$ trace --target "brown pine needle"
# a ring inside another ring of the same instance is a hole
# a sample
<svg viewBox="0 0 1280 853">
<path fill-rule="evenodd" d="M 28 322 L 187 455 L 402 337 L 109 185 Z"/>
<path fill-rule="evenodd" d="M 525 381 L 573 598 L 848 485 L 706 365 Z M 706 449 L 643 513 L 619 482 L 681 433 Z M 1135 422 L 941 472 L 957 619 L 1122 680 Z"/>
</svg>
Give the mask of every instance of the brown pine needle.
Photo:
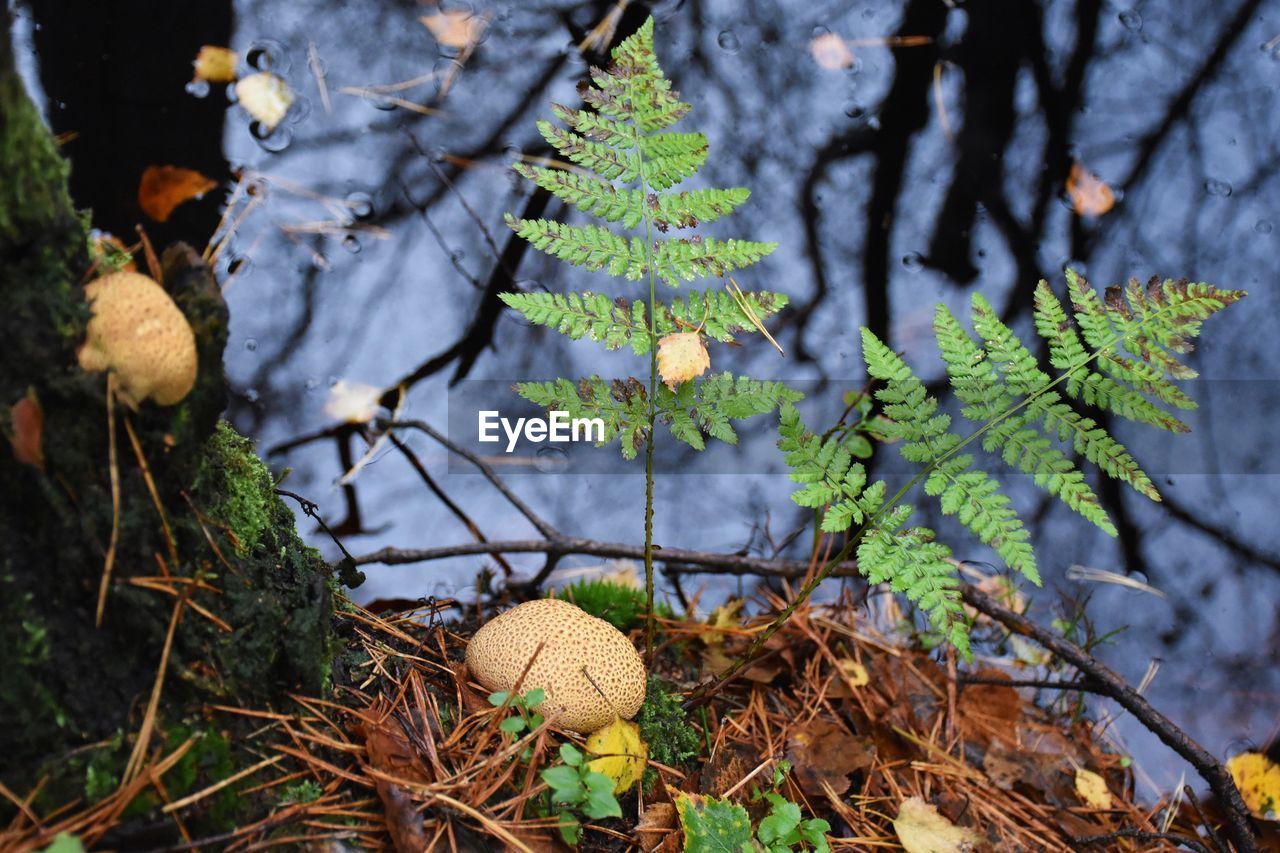
<svg viewBox="0 0 1280 853">
<path fill-rule="evenodd" d="M 740 288 L 734 279 L 730 277 L 730 285 L 725 285 L 727 290 L 744 313 L 752 323 L 781 354 L 785 358 L 785 352 L 765 327 L 759 318 L 751 308 Z"/>
<path fill-rule="evenodd" d="M 276 764 L 283 760 L 285 756 L 278 755 L 259 762 L 199 791 L 168 804 L 161 809 L 162 813 L 171 813 L 197 802 L 215 793 L 232 784 L 265 768 Z"/>
<path fill-rule="evenodd" d="M 932 92 L 936 111 L 938 113 L 941 127 L 948 142 L 954 143 L 955 139 L 944 102 L 941 81 L 944 63 L 940 61 L 934 64 L 933 73 Z"/>
<path fill-rule="evenodd" d="M 135 779 L 142 768 L 148 750 L 166 674 L 168 661 L 177 627 L 180 621 L 183 607 L 193 587 L 187 586 L 175 602 L 167 632 L 148 705 L 132 752 L 123 774 L 122 779 L 125 784 Z"/>
<path fill-rule="evenodd" d="M 176 566 L 179 562 L 174 538 L 149 466 L 130 417 L 125 412 L 123 419 L 130 442 L 143 475 L 144 481 L 160 520 L 171 562 Z"/>
<path fill-rule="evenodd" d="M 108 460 L 112 509 L 112 528 L 100 583 L 95 619 L 95 626 L 100 628 L 103 618 L 106 598 L 114 565 L 119 536 L 120 504 L 120 483 L 116 444 L 115 414 L 114 409 L 115 386 L 114 373 L 108 371 L 106 385 L 106 406 L 108 429 Z"/>
</svg>

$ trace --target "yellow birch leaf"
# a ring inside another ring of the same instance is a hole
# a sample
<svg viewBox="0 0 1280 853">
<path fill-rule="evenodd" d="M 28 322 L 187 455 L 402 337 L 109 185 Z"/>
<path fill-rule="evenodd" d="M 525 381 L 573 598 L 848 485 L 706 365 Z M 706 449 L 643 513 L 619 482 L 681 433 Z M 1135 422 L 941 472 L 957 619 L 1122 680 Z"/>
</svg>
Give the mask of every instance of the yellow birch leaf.
<svg viewBox="0 0 1280 853">
<path fill-rule="evenodd" d="M 366 384 L 340 379 L 330 388 L 329 395 L 324 407 L 325 414 L 345 423 L 366 423 L 372 420 L 378 412 L 382 389 Z"/>
<path fill-rule="evenodd" d="M 851 689 L 864 686 L 869 683 L 869 674 L 863 665 L 850 658 L 844 658 L 837 661 L 840 673 L 847 686 Z"/>
<path fill-rule="evenodd" d="M 648 757 L 648 747 L 641 737 L 638 724 L 615 717 L 614 722 L 590 735 L 586 742 L 586 750 L 598 757 L 587 762 L 588 769 L 602 774 L 614 780 L 614 794 L 622 794 L 635 785 L 642 777 Z"/>
<path fill-rule="evenodd" d="M 1111 794 L 1103 777 L 1095 772 L 1082 768 L 1077 768 L 1075 775 L 1075 789 L 1082 802 L 1095 809 L 1110 809 L 1112 805 Z"/>
<path fill-rule="evenodd" d="M 659 373 L 664 383 L 673 391 L 678 384 L 700 376 L 710 368 L 710 359 L 699 332 L 683 332 L 668 335 L 659 340 L 657 357 Z"/>
<path fill-rule="evenodd" d="M 236 51 L 223 47 L 208 45 L 204 45 L 200 49 L 196 58 L 193 63 L 195 70 L 193 79 L 214 83 L 228 83 L 234 81 L 236 77 L 235 69 L 238 62 L 238 55 Z"/>
<path fill-rule="evenodd" d="M 1280 766 L 1269 760 L 1266 755 L 1256 752 L 1241 752 L 1227 761 L 1227 767 L 1248 808 L 1257 817 L 1267 820 L 1280 820 Z"/>
<path fill-rule="evenodd" d="M 893 822 L 893 826 L 904 849 L 909 853 L 970 853 L 980 840 L 980 836 L 972 830 L 954 825 L 941 815 L 934 806 L 917 797 L 911 797 L 901 802 L 898 815 Z"/>
<path fill-rule="evenodd" d="M 1111 210 L 1115 202 L 1115 196 L 1109 185 L 1078 162 L 1074 162 L 1065 185 L 1076 213 L 1082 216 L 1099 217 Z"/>
<path fill-rule="evenodd" d="M 253 119 L 259 122 L 270 132 L 284 118 L 296 97 L 282 78 L 272 72 L 258 72 L 242 79 L 235 85 L 235 91 L 240 104 Z"/>
</svg>

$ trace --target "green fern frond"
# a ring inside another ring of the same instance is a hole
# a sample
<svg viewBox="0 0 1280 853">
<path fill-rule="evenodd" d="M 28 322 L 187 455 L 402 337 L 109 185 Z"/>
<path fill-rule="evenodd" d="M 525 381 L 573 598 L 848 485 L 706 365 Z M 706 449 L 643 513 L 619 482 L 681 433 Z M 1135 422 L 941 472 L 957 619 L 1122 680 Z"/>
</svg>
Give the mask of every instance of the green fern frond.
<svg viewBox="0 0 1280 853">
<path fill-rule="evenodd" d="M 866 472 L 837 437 L 819 438 L 806 429 L 794 405 L 784 404 L 780 410 L 779 445 L 791 470 L 791 479 L 804 485 L 791 496 L 798 505 L 824 509 L 822 530 L 837 534 L 859 524 L 857 554 L 859 571 L 872 583 L 885 583 L 926 612 L 931 625 L 967 656 L 969 652 L 966 620 L 950 549 L 935 541 L 934 533 L 929 528 L 904 526 L 914 511 L 910 505 L 885 506 L 886 484 L 882 479 L 866 487 Z"/>
<path fill-rule="evenodd" d="M 634 458 L 646 440 L 648 397 L 646 388 L 635 378 L 609 381 L 593 375 L 575 382 L 562 378 L 551 381 L 519 383 L 514 387 L 520 396 L 542 408 L 566 412 L 570 419 L 585 418 L 600 418 L 604 423 L 603 438 L 595 443 L 597 447 L 606 445 L 616 439 L 620 439 L 623 456 L 628 459 Z"/>
<path fill-rule="evenodd" d="M 695 227 L 701 222 L 710 222 L 732 213 L 735 208 L 745 202 L 751 193 L 744 188 L 694 190 L 672 194 L 652 195 L 650 201 L 655 226 L 662 232 L 672 228 L 686 228 Z"/>
<path fill-rule="evenodd" d="M 1067 373 L 1067 394 L 1126 418 L 1176 432 L 1188 432 L 1188 427 L 1158 403 L 1185 410 L 1195 408 L 1195 403 L 1169 379 L 1194 377 L 1195 372 L 1176 357 L 1190 351 L 1205 319 L 1242 298 L 1245 292 L 1220 289 L 1207 284 L 1152 279 L 1145 288 L 1132 279 L 1126 289 L 1108 288 L 1104 302 L 1083 277 L 1068 269 L 1068 291 L 1074 316 L 1074 323 L 1045 281 L 1041 281 L 1035 292 L 1035 320 L 1037 331 L 1049 343 L 1051 365 Z M 1120 355 L 1121 348 L 1135 357 Z"/>
<path fill-rule="evenodd" d="M 537 121 L 537 127 L 544 139 L 571 162 L 606 179 L 628 182 L 635 180 L 639 173 L 638 159 L 633 155 L 560 128 L 548 121 Z"/>
<path fill-rule="evenodd" d="M 624 238 L 601 226 L 572 226 L 549 220 L 529 220 L 519 219 L 507 214 L 505 220 L 508 226 L 538 249 L 552 256 L 590 270 L 607 270 L 609 274 L 635 280 L 642 278 L 648 267 L 643 241 L 636 238 Z"/>
<path fill-rule="evenodd" d="M 709 151 L 704 141 L 700 148 L 651 158 L 643 162 L 643 176 L 647 185 L 653 189 L 661 191 L 670 188 L 697 173 L 706 162 Z M 692 135 L 702 137 L 701 133 Z M 640 143 L 643 149 L 644 141 Z"/>
<path fill-rule="evenodd" d="M 651 340 L 644 303 L 589 292 L 558 294 L 541 292 L 499 294 L 503 302 L 523 315 L 528 322 L 552 328 L 574 340 L 585 338 L 604 343 L 607 349 L 616 350 L 628 344 L 636 355 L 644 355 L 650 351 Z M 741 294 L 741 302 L 723 291 L 692 292 L 686 298 L 678 297 L 667 304 L 660 304 L 655 325 L 657 336 L 698 328 L 709 337 L 722 342 L 732 342 L 736 334 L 759 331 L 747 313 L 748 308 L 757 320 L 764 320 L 789 304 L 786 295 L 767 292 L 746 292 Z"/>
<path fill-rule="evenodd" d="M 574 110 L 564 105 L 552 103 L 553 114 L 570 128 L 586 138 L 623 150 L 628 150 L 634 146 L 635 141 L 630 129 L 625 123 L 609 119 L 599 114 L 582 110 Z"/>
<path fill-rule="evenodd" d="M 637 191 L 616 187 L 606 180 L 566 170 L 530 166 L 522 163 L 512 166 L 518 173 L 559 198 L 573 205 L 583 212 L 592 214 L 608 221 L 621 221 L 626 228 L 633 228 L 644 219 L 643 196 Z"/>
<path fill-rule="evenodd" d="M 950 430 L 950 416 L 937 413 L 937 401 L 903 361 L 865 327 L 862 331 L 863 355 L 870 375 L 885 383 L 876 393 L 890 422 L 884 429 L 889 438 L 900 441 L 900 454 L 908 461 L 926 465 L 925 492 L 938 498 L 943 514 L 953 515 L 983 542 L 993 548 L 1005 563 L 1033 581 L 1040 583 L 1034 552 L 1029 543 L 1029 534 L 996 481 L 984 472 L 973 468 L 974 460 L 971 454 L 957 452 L 963 439 Z"/>
<path fill-rule="evenodd" d="M 673 391 L 662 385 L 658 389 L 657 402 L 660 419 L 669 424 L 674 436 L 698 450 L 704 449 L 703 433 L 728 444 L 737 444 L 738 436 L 730 423 L 773 411 L 783 404 L 795 402 L 804 395 L 778 382 L 736 377 L 728 372 L 681 384 Z"/>
<path fill-rule="evenodd" d="M 735 270 L 752 265 L 771 253 L 777 248 L 777 244 L 746 241 L 733 239 L 722 241 L 710 238 L 659 241 L 655 244 L 654 261 L 655 273 L 668 285 L 677 286 L 680 280 L 690 281 L 700 277 L 722 277 Z"/>
</svg>

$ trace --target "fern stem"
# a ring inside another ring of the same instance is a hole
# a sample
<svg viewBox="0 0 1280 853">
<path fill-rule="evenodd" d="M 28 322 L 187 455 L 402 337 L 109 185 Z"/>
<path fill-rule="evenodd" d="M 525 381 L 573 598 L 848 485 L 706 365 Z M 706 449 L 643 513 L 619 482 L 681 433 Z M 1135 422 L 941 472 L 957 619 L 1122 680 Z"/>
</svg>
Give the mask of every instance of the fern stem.
<svg viewBox="0 0 1280 853">
<path fill-rule="evenodd" d="M 845 561 L 852 549 L 879 520 L 901 501 L 904 496 L 943 462 L 959 453 L 995 426 L 1013 416 L 1108 352 L 1113 351 L 1164 313 L 1173 311 L 1176 306 L 1169 306 L 1147 316 L 1130 335 L 1114 335 L 1110 342 L 1094 351 L 1090 356 L 1005 411 L 989 420 L 949 451 L 935 458 L 903 486 L 852 534 L 838 553 L 824 564 L 811 580 L 802 587 L 791 602 L 758 634 L 745 652 L 734 661 L 730 668 L 704 689 L 698 688 L 689 698 L 690 703 L 717 689 L 744 669 L 766 643 L 789 619 L 836 567 Z"/>
<path fill-rule="evenodd" d="M 657 305 L 652 236 L 652 213 L 648 204 L 644 204 L 645 252 L 649 291 L 647 308 L 650 340 L 649 354 L 650 358 L 647 413 L 648 435 L 646 443 L 646 470 L 644 566 L 646 601 L 645 644 L 645 663 L 648 668 L 652 666 L 655 633 L 653 543 L 654 491 L 654 453 L 656 438 L 658 370 L 657 366 L 656 311 Z M 648 197 L 648 185 L 642 148 L 639 141 L 640 129 L 635 127 L 636 143 L 636 161 L 641 199 Z"/>
</svg>

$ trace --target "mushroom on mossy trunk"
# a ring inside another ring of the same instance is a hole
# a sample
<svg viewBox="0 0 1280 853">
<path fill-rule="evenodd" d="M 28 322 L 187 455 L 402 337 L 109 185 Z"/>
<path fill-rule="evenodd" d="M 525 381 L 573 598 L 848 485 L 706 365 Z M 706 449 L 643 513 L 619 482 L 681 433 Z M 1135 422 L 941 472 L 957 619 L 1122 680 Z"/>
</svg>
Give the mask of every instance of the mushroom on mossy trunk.
<svg viewBox="0 0 1280 853">
<path fill-rule="evenodd" d="M 548 717 L 556 715 L 555 725 L 589 734 L 619 717 L 632 718 L 644 701 L 646 682 L 645 664 L 629 639 L 612 625 L 561 599 L 543 599 L 518 605 L 482 626 L 468 644 L 465 659 L 472 677 L 490 691 L 512 690 L 523 673 L 520 692 L 541 688 L 547 695 L 539 711 Z"/>
<path fill-rule="evenodd" d="M 194 335 L 188 321 L 169 295 L 155 280 L 137 273 L 119 272 L 102 276 L 85 287 L 92 311 L 85 342 L 78 354 L 80 366 L 89 373 L 107 370 L 114 374 L 120 399 L 135 410 L 142 401 L 149 399 L 162 406 L 174 405 L 183 399 L 193 387 L 197 372 L 197 355 Z"/>
</svg>

